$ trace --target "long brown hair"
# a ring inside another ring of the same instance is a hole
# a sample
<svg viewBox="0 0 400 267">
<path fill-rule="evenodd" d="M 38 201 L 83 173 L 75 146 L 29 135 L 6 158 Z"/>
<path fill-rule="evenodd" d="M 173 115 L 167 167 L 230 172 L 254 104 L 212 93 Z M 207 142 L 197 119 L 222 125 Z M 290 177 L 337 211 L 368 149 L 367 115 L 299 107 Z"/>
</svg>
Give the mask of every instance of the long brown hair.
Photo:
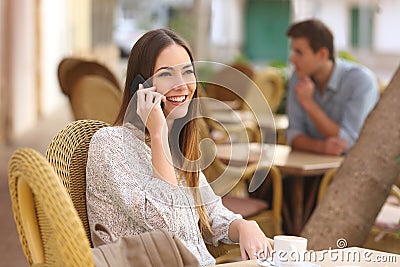
<svg viewBox="0 0 400 267">
<path fill-rule="evenodd" d="M 181 167 L 179 171 L 182 177 L 185 177 L 185 181 L 187 186 L 194 189 L 193 193 L 200 222 L 200 229 L 203 234 L 212 232 L 208 219 L 208 214 L 199 194 L 199 190 L 195 189 L 199 187 L 199 172 L 200 168 L 196 162 L 200 158 L 198 129 L 196 120 L 198 111 L 198 101 L 191 101 L 186 116 L 174 121 L 169 137 L 169 141 L 173 156 L 178 157 L 178 165 Z M 184 48 L 188 54 L 193 65 L 193 58 L 191 50 L 187 43 L 173 31 L 169 29 L 158 29 L 150 31 L 145 34 L 136 42 L 131 51 L 128 61 L 127 72 L 122 104 L 118 115 L 114 125 L 122 125 L 124 121 L 124 117 L 131 99 L 131 95 L 135 93 L 137 88 L 132 92 L 130 87 L 135 77 L 140 73 L 146 80 L 153 76 L 156 60 L 162 50 L 171 45 L 176 44 Z M 197 88 L 193 94 L 193 99 L 198 98 Z M 136 111 L 136 106 L 130 107 L 135 112 L 134 116 L 138 118 Z"/>
</svg>

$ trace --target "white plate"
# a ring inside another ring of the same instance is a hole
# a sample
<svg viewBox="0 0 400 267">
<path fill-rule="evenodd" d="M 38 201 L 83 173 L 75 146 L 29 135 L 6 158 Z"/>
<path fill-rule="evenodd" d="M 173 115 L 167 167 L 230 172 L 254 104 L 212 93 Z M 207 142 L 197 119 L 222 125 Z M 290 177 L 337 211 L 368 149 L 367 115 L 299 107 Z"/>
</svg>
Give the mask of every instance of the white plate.
<svg viewBox="0 0 400 267">
<path fill-rule="evenodd" d="M 277 266 L 275 265 L 271 265 L 272 261 L 272 259 L 262 260 L 264 259 L 258 259 L 257 262 L 258 265 L 266 267 L 273 266 Z"/>
<path fill-rule="evenodd" d="M 267 267 L 274 266 L 276 265 L 271 265 L 271 260 L 265 261 L 267 260 L 258 259 L 257 262 L 258 265 L 260 266 Z"/>
<path fill-rule="evenodd" d="M 279 265 L 273 263 L 272 259 L 268 259 L 267 261 L 260 259 L 256 261 L 259 266 L 268 267 L 279 267 Z M 320 265 L 309 262 L 305 262 L 304 264 L 300 265 L 294 265 L 292 266 L 301 267 L 321 267 Z"/>
</svg>

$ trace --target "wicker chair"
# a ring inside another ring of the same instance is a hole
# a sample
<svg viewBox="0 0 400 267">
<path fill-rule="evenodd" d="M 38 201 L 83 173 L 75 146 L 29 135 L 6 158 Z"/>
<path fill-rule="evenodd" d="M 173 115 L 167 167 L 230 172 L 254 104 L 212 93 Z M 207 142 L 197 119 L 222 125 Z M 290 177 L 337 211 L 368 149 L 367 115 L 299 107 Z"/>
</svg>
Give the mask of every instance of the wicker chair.
<svg viewBox="0 0 400 267">
<path fill-rule="evenodd" d="M 217 99 L 221 101 L 237 101 L 238 105 L 238 109 L 248 108 L 244 100 L 254 74 L 254 70 L 252 66 L 248 64 L 244 63 L 234 63 L 227 67 L 223 68 L 214 74 L 210 82 L 206 87 L 206 91 L 209 97 Z"/>
<path fill-rule="evenodd" d="M 70 195 L 75 208 L 82 221 L 87 236 L 90 237 L 90 229 L 87 216 L 86 201 L 86 166 L 88 150 L 90 141 L 94 133 L 101 128 L 110 125 L 104 122 L 93 120 L 79 120 L 71 123 L 63 129 L 54 137 L 49 146 L 46 153 L 46 157 L 60 178 L 69 195 Z"/>
<path fill-rule="evenodd" d="M 89 241 L 86 235 L 81 221 L 77 213 L 72 204 L 71 200 L 53 169 L 45 158 L 36 151 L 29 148 L 21 148 L 14 152 L 11 158 L 9 166 L 9 188 L 12 201 L 12 208 L 23 251 L 30 266 L 94 266 Z"/>
<path fill-rule="evenodd" d="M 254 82 L 261 91 L 264 96 L 268 102 L 272 112 L 275 113 L 277 110 L 284 96 L 285 90 L 285 84 L 284 79 L 282 75 L 278 69 L 271 67 L 267 67 L 255 73 L 254 78 Z"/>
<path fill-rule="evenodd" d="M 216 143 L 224 143 L 229 142 L 231 138 L 236 139 L 232 142 L 261 142 L 261 131 L 257 124 L 257 122 L 253 121 L 244 121 L 243 125 L 239 124 L 224 124 L 222 125 L 213 119 L 213 113 L 209 109 L 209 105 L 216 104 L 213 102 L 209 102 L 209 96 L 202 87 L 198 87 L 198 92 L 200 97 L 201 109 L 202 113 L 204 116 L 203 118 L 208 127 L 211 136 Z"/>
<path fill-rule="evenodd" d="M 100 76 L 104 78 L 112 84 L 115 88 L 119 89 L 121 86 L 114 74 L 104 65 L 98 62 L 74 57 L 66 57 L 59 62 L 58 69 L 58 78 L 61 89 L 67 96 L 69 91 L 80 78 L 86 75 L 91 75 Z"/>
<path fill-rule="evenodd" d="M 396 234 L 400 229 L 398 222 L 400 218 L 400 190 L 398 186 L 400 182 L 400 176 L 397 183 L 392 186 L 390 194 L 383 206 L 370 232 L 366 241 L 363 245 L 365 248 L 399 254 L 400 252 L 400 237 Z M 337 171 L 337 169 L 332 169 L 325 174 L 321 181 L 320 188 L 318 194 L 317 203 L 321 201 L 329 185 Z M 395 216 L 396 224 L 394 227 L 392 222 L 388 223 L 386 217 L 392 217 Z"/>
<path fill-rule="evenodd" d="M 103 121 L 112 124 L 116 119 L 122 100 L 122 92 L 119 83 L 113 74 L 104 66 L 96 62 L 79 59 L 67 58 L 60 62 L 58 70 L 58 79 L 63 93 L 69 97 L 71 107 L 75 120 L 91 119 Z"/>
</svg>

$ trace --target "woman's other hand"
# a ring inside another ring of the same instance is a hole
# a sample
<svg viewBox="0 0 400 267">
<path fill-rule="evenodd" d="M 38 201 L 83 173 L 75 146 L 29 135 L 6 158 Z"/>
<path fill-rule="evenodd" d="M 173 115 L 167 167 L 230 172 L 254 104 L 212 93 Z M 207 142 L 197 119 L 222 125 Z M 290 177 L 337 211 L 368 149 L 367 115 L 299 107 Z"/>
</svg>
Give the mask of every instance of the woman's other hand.
<svg viewBox="0 0 400 267">
<path fill-rule="evenodd" d="M 258 225 L 255 221 L 249 221 L 242 219 L 238 219 L 233 221 L 229 230 L 229 235 L 232 241 L 239 242 L 242 260 L 257 259 L 256 254 L 260 254 L 266 257 L 272 255 L 272 248 L 271 244 L 274 242 L 271 239 L 267 238 Z"/>
</svg>

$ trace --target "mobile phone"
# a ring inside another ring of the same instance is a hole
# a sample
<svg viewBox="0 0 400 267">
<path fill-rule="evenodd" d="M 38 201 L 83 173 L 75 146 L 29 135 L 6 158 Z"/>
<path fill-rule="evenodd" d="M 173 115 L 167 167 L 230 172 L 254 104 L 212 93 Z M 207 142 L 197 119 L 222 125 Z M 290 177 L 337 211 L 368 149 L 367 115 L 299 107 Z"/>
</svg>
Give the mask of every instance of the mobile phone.
<svg viewBox="0 0 400 267">
<path fill-rule="evenodd" d="M 140 74 L 138 74 L 134 79 L 130 87 L 130 94 L 132 98 L 133 96 L 138 89 L 139 84 L 142 84 L 144 88 L 148 88 L 152 86 L 149 82 L 145 80 L 143 76 Z M 164 102 L 162 101 L 160 101 L 161 109 L 165 108 L 164 107 Z"/>
</svg>

